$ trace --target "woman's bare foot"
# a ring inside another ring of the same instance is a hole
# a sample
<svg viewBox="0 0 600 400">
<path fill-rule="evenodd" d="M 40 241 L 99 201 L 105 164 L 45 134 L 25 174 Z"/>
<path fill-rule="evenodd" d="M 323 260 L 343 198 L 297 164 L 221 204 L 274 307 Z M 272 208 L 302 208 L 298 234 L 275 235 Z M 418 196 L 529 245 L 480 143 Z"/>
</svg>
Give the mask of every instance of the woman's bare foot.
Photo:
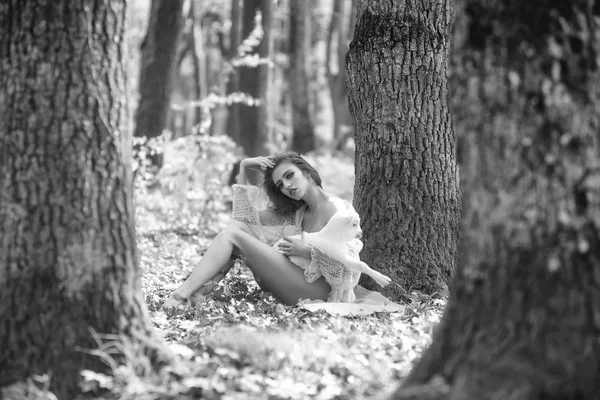
<svg viewBox="0 0 600 400">
<path fill-rule="evenodd" d="M 207 295 L 214 290 L 220 280 L 224 278 L 224 273 L 219 273 L 214 277 L 210 280 L 204 284 L 197 290 L 189 296 L 185 297 L 174 291 L 164 303 L 163 302 L 162 308 L 163 310 L 185 304 L 189 302 L 189 303 L 193 305 L 204 302 Z"/>
<path fill-rule="evenodd" d="M 175 292 L 173 292 L 163 304 L 161 308 L 164 310 L 169 309 L 175 307 L 179 305 L 183 305 L 187 300 L 186 298 L 182 296 Z"/>
<path fill-rule="evenodd" d="M 194 306 L 199 303 L 203 303 L 208 295 L 214 290 L 217 285 L 218 287 L 218 282 L 211 280 L 203 285 L 194 293 L 187 299 L 193 307 Z"/>
</svg>

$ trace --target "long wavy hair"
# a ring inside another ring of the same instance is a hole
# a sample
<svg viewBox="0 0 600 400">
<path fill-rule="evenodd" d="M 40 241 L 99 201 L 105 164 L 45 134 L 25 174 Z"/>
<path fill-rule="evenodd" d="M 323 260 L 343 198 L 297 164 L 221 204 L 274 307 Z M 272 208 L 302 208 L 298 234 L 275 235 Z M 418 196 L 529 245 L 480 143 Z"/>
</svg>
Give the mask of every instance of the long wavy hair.
<svg viewBox="0 0 600 400">
<path fill-rule="evenodd" d="M 311 177 L 315 184 L 322 188 L 322 181 L 320 176 L 313 166 L 306 161 L 301 155 L 295 152 L 283 152 L 270 157 L 274 160 L 274 167 L 266 170 L 264 174 L 264 188 L 272 203 L 274 211 L 284 214 L 294 212 L 306 204 L 303 200 L 295 200 L 283 194 L 273 181 L 273 171 L 278 165 L 284 162 L 288 162 L 295 165 L 306 175 Z"/>
</svg>

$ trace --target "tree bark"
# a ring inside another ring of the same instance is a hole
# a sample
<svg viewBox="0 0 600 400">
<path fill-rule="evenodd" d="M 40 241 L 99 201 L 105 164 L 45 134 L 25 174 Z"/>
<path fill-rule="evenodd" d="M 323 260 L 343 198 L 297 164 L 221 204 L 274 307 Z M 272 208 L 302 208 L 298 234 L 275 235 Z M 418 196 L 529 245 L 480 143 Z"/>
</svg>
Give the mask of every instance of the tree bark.
<svg viewBox="0 0 600 400">
<path fill-rule="evenodd" d="M 125 70 L 122 65 L 126 8 L 124 0 L 67 1 L 13 0 L 0 4 L 0 171 L 0 348 L 0 388 L 35 374 L 51 375 L 50 388 L 61 399 L 74 399 L 81 369 L 105 370 L 106 366 L 95 356 L 90 356 L 83 350 L 97 347 L 91 335 L 92 329 L 101 334 L 117 334 L 132 338 L 131 333 L 144 334 L 148 332 L 144 306 L 140 294 L 140 272 L 137 266 L 131 176 L 131 135 L 128 128 Z"/>
<path fill-rule="evenodd" d="M 534 2 L 491 2 L 482 7 L 479 1 L 456 1 L 466 8 L 461 25 L 465 33 L 453 49 L 465 58 L 456 60 L 457 70 L 454 80 L 469 84 L 456 85 L 456 109 L 463 109 L 460 124 L 471 138 L 482 135 L 486 153 L 480 144 L 465 148 L 463 171 L 471 176 L 463 182 L 466 191 L 460 261 L 443 318 L 434 333 L 432 344 L 394 395 L 394 399 L 420 399 L 426 397 L 409 397 L 410 390 L 430 388 L 435 381 L 445 388 L 442 399 L 520 400 L 539 399 L 597 399 L 600 392 L 600 231 L 600 174 L 597 161 L 600 156 L 598 137 L 600 74 L 597 61 L 599 28 L 594 19 L 593 3 L 586 0 Z M 476 171 L 488 171 L 486 176 L 475 180 Z"/>
<path fill-rule="evenodd" d="M 268 153 L 268 144 L 270 140 L 270 132 L 272 123 L 269 87 L 270 87 L 270 67 L 265 64 L 250 67 L 244 66 L 239 67 L 239 90 L 259 100 L 260 104 L 251 106 L 244 104 L 233 105 L 239 108 L 239 122 L 244 128 L 240 135 L 240 143 L 246 155 L 251 156 L 264 155 Z M 271 37 L 272 15 L 272 0 L 244 0 L 243 13 L 243 38 L 248 37 L 254 28 L 254 19 L 259 11 L 261 15 L 264 34 L 257 50 L 258 55 L 262 58 L 270 58 L 272 43 Z"/>
<path fill-rule="evenodd" d="M 290 86 L 292 109 L 292 119 L 293 131 L 291 149 L 301 153 L 305 153 L 314 150 L 316 146 L 314 128 L 310 112 L 309 79 L 311 36 L 311 24 L 310 17 L 311 3 L 307 1 L 298 2 L 290 0 L 290 57 L 291 79 Z"/>
<path fill-rule="evenodd" d="M 142 54 L 141 59 L 141 68 L 139 84 L 139 102 L 136 117 L 136 127 L 133 134 L 137 137 L 145 136 L 150 138 L 159 136 L 166 126 L 170 103 L 173 80 L 173 72 L 176 67 L 176 55 L 181 32 L 184 20 L 182 10 L 184 0 L 152 0 L 149 23 L 146 37 L 141 47 Z"/>
<path fill-rule="evenodd" d="M 364 246 L 361 257 L 366 263 L 388 274 L 398 284 L 389 286 L 386 293 L 396 300 L 406 291 L 420 290 L 426 293 L 445 291 L 454 270 L 457 247 L 461 204 L 455 152 L 455 138 L 447 102 L 447 65 L 450 29 L 453 16 L 452 3 L 448 0 L 439 0 L 431 2 L 358 1 L 357 25 L 347 58 L 347 80 L 350 110 L 353 117 L 356 140 L 356 177 L 354 204 L 362 219 Z M 372 288 L 374 284 L 365 278 L 363 283 Z"/>
</svg>

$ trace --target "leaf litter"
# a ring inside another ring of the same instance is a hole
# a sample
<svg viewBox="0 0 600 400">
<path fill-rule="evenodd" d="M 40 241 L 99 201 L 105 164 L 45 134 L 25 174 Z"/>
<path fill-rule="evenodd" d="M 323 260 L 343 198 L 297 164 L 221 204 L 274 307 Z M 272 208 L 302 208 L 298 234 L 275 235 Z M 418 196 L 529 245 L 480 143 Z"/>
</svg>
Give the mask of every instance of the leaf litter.
<svg viewBox="0 0 600 400">
<path fill-rule="evenodd" d="M 100 374 L 86 373 L 83 384 L 104 399 L 241 399 L 350 399 L 367 398 L 397 385 L 408 375 L 413 364 L 431 341 L 432 330 L 440 320 L 446 299 L 435 299 L 417 292 L 410 293 L 410 301 L 402 312 L 350 317 L 333 316 L 323 311 L 311 312 L 298 306 L 287 306 L 279 303 L 269 294 L 261 292 L 246 267 L 238 262 L 203 303 L 186 305 L 164 312 L 160 307 L 170 292 L 182 282 L 201 258 L 203 253 L 219 230 L 223 228 L 229 217 L 226 205 L 230 200 L 226 192 L 207 192 L 202 196 L 205 200 L 199 209 L 186 193 L 191 186 L 196 192 L 206 178 L 198 175 L 200 170 L 210 174 L 221 174 L 224 181 L 229 170 L 219 160 L 231 160 L 231 156 L 223 157 L 224 151 L 212 151 L 218 156 L 195 158 L 206 164 L 173 168 L 169 171 L 194 171 L 189 180 L 172 174 L 162 178 L 173 187 L 170 180 L 180 185 L 190 185 L 170 192 L 155 192 L 150 195 L 138 186 L 136 194 L 138 247 L 142 272 L 142 289 L 152 324 L 173 355 L 171 359 L 151 374 L 139 378 L 131 371 L 113 371 L 115 378 L 107 379 Z M 354 176 L 349 172 L 345 184 L 340 183 L 339 169 L 352 170 L 352 162 L 349 158 L 312 155 L 311 162 L 318 165 L 325 182 L 330 179 L 345 190 L 344 197 L 350 196 Z M 190 162 L 186 156 L 174 159 L 183 165 Z M 204 148 L 214 148 L 222 145 L 208 143 Z"/>
</svg>

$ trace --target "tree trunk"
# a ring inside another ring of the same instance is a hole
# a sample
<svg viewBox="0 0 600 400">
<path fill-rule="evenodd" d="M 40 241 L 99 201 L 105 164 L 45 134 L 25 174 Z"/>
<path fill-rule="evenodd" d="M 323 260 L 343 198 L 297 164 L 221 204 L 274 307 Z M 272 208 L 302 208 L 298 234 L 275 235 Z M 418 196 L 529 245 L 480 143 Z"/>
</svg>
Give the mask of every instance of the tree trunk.
<svg viewBox="0 0 600 400">
<path fill-rule="evenodd" d="M 334 44 L 338 38 L 335 48 L 337 49 L 335 58 L 336 62 L 336 67 L 340 65 L 338 58 L 340 54 L 339 47 L 341 35 L 345 32 L 343 21 L 343 12 L 344 0 L 334 0 L 332 4 L 332 15 L 327 34 L 326 51 L 326 58 L 325 63 L 332 105 L 333 117 L 333 133 L 332 138 L 336 146 L 340 139 L 341 135 L 341 107 L 347 106 L 347 101 L 342 99 L 346 93 L 344 77 L 342 71 L 338 69 L 335 74 L 332 67 L 332 59 Z"/>
<path fill-rule="evenodd" d="M 364 246 L 361 257 L 366 263 L 388 274 L 397 285 L 390 285 L 386 293 L 396 300 L 405 291 L 420 290 L 426 293 L 445 291 L 455 266 L 461 205 L 455 153 L 455 139 L 447 102 L 447 63 L 450 29 L 453 13 L 451 0 L 428 2 L 430 10 L 421 2 L 392 2 L 381 1 L 359 1 L 355 33 L 347 58 L 347 76 L 350 110 L 353 117 L 356 140 L 356 178 L 354 204 L 362 219 Z M 364 280 L 364 284 L 372 288 L 372 281 Z"/>
<path fill-rule="evenodd" d="M 265 155 L 269 152 L 267 148 L 269 143 L 271 126 L 271 118 L 270 114 L 271 108 L 269 93 L 270 79 L 270 67 L 264 63 L 257 66 L 240 66 L 239 71 L 239 90 L 259 100 L 259 105 L 238 104 L 240 123 L 244 128 L 240 136 L 240 143 L 246 155 L 251 156 Z M 253 30 L 255 17 L 259 12 L 262 17 L 263 37 L 256 51 L 261 58 L 269 58 L 271 53 L 272 0 L 244 0 L 243 13 L 243 38 L 247 38 Z"/>
<path fill-rule="evenodd" d="M 181 32 L 177 45 L 177 49 L 174 56 L 175 60 L 171 74 L 172 85 L 169 90 L 170 96 L 166 126 L 163 128 L 171 131 L 171 140 L 193 133 L 194 127 L 201 119 L 200 109 L 190 106 L 190 102 L 194 101 L 201 97 L 201 84 L 198 78 L 201 70 L 196 53 L 196 39 L 194 33 L 194 3 L 190 1 L 183 11 L 184 15 Z M 162 154 L 151 154 L 151 160 L 158 159 L 162 165 Z"/>
<path fill-rule="evenodd" d="M 206 11 L 203 16 L 201 25 L 203 32 L 205 50 L 206 80 L 208 85 L 207 90 L 208 95 L 214 94 L 222 96 L 226 96 L 227 90 L 227 81 L 228 77 L 223 72 L 225 66 L 226 52 L 223 29 L 224 21 L 220 13 Z M 210 134 L 214 136 L 227 134 L 227 123 L 228 107 L 225 103 L 214 106 L 210 114 L 211 121 L 210 128 Z M 204 114 L 205 119 L 208 114 Z"/>
<path fill-rule="evenodd" d="M 290 86 L 292 109 L 292 119 L 293 131 L 291 149 L 301 153 L 305 153 L 314 150 L 316 146 L 314 128 L 310 113 L 309 78 L 311 38 L 311 24 L 310 17 L 311 3 L 307 1 L 298 2 L 290 0 L 290 59 L 291 79 Z"/>
<path fill-rule="evenodd" d="M 232 0 L 231 11 L 231 24 L 229 47 L 227 58 L 230 60 L 237 56 L 238 48 L 240 46 L 242 39 L 242 27 L 243 23 L 242 18 L 242 0 Z M 229 108 L 227 123 L 227 131 L 230 137 L 237 143 L 241 143 L 240 112 L 240 104 L 231 104 Z M 234 93 L 239 92 L 240 88 L 239 83 L 239 72 L 234 70 L 229 78 L 227 86 L 227 93 Z"/>
<path fill-rule="evenodd" d="M 522 400 L 537 399 L 597 399 L 600 392 L 600 228 L 600 174 L 597 161 L 600 156 L 598 137 L 600 78 L 597 57 L 600 51 L 597 39 L 599 30 L 594 14 L 598 13 L 587 0 L 531 2 L 490 2 L 484 7 L 477 1 L 456 2 L 466 3 L 464 43 L 456 43 L 455 49 L 465 57 L 457 60 L 456 80 L 471 82 L 474 91 L 457 93 L 456 109 L 463 108 L 460 124 L 466 131 L 480 129 L 486 143 L 484 155 L 479 145 L 464 149 L 466 174 L 473 175 L 482 170 L 490 172 L 478 180 L 471 176 L 464 183 L 468 194 L 463 224 L 461 259 L 444 316 L 434 334 L 433 341 L 401 388 L 394 394 L 393 399 L 423 398 L 408 395 L 413 390 L 425 391 L 435 383 L 445 389 L 440 399 Z"/>
<path fill-rule="evenodd" d="M 106 366 L 96 357 L 81 350 L 97 347 L 90 330 L 103 334 L 147 334 L 145 310 L 140 294 L 140 272 L 137 266 L 131 176 L 131 134 L 128 130 L 128 122 L 123 49 L 126 9 L 124 0 L 69 1 L 11 0 L 0 6 L 0 146 L 0 315 L 0 388 L 35 374 L 50 374 L 50 388 L 61 399 L 74 399 L 81 369 L 105 370 Z"/>
<path fill-rule="evenodd" d="M 202 20 L 204 15 L 201 5 L 196 1 L 192 0 L 191 4 L 193 20 L 193 26 L 192 26 L 194 42 L 194 62 L 197 67 L 195 72 L 196 78 L 196 84 L 198 95 L 197 100 L 205 99 L 208 95 L 208 77 L 207 56 L 205 51 L 206 43 L 203 31 Z M 194 123 L 199 123 L 201 119 L 199 119 Z"/>
<path fill-rule="evenodd" d="M 351 3 L 350 15 L 348 31 L 348 41 L 349 39 L 350 41 L 354 34 L 354 30 L 356 25 L 357 11 L 358 0 L 352 0 Z"/>
<path fill-rule="evenodd" d="M 325 61 L 333 112 L 333 142 L 336 149 L 341 150 L 344 146 L 351 132 L 343 131 L 343 126 L 351 124 L 352 120 L 349 113 L 345 71 L 345 58 L 348 51 L 348 42 L 351 37 L 352 31 L 347 23 L 353 19 L 355 20 L 354 3 L 348 3 L 342 0 L 334 0 L 331 21 L 328 31 L 326 51 L 326 61 Z M 348 9 L 348 5 L 354 8 Z"/>
<path fill-rule="evenodd" d="M 176 66 L 176 54 L 178 47 L 178 43 L 184 19 L 182 14 L 183 0 L 152 0 L 149 23 L 146 37 L 141 47 L 142 54 L 141 61 L 141 68 L 139 84 L 139 102 L 136 117 L 136 126 L 134 134 L 137 138 L 144 136 L 150 138 L 159 136 L 166 126 L 170 103 L 173 80 L 173 71 Z"/>
</svg>

